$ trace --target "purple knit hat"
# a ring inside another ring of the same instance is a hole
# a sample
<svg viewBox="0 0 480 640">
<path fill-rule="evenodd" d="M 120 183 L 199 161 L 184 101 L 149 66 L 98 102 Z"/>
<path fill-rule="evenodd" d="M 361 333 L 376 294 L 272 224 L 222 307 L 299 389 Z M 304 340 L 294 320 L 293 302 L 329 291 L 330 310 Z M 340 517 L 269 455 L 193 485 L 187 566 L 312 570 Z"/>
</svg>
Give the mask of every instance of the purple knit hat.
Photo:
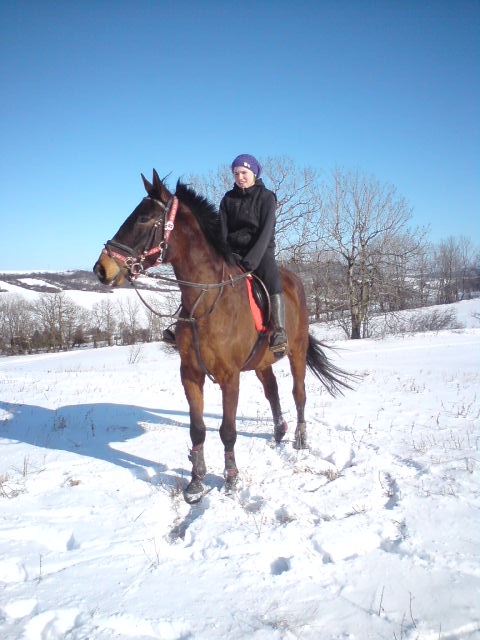
<svg viewBox="0 0 480 640">
<path fill-rule="evenodd" d="M 247 154 L 239 154 L 233 161 L 231 167 L 232 173 L 236 167 L 244 167 L 252 171 L 258 179 L 260 177 L 262 169 L 259 163 L 254 156 Z"/>
</svg>

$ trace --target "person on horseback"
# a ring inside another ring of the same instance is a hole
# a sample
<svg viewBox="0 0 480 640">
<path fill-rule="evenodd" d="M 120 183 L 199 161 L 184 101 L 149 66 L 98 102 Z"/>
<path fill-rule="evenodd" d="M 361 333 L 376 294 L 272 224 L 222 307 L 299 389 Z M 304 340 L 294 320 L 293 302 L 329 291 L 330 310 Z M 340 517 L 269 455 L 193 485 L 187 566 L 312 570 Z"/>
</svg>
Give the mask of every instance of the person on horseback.
<svg viewBox="0 0 480 640">
<path fill-rule="evenodd" d="M 271 310 L 270 318 L 271 322 L 270 350 L 278 357 L 283 357 L 287 348 L 287 338 L 285 328 L 285 307 L 280 274 L 275 258 L 275 212 L 277 204 L 276 195 L 265 186 L 261 178 L 262 168 L 254 156 L 247 154 L 240 154 L 233 161 L 231 165 L 235 186 L 225 194 L 221 201 L 219 209 L 221 232 L 224 238 L 231 248 L 233 253 L 239 256 L 239 263 L 247 271 L 251 271 L 262 280 L 270 296 Z"/>
</svg>

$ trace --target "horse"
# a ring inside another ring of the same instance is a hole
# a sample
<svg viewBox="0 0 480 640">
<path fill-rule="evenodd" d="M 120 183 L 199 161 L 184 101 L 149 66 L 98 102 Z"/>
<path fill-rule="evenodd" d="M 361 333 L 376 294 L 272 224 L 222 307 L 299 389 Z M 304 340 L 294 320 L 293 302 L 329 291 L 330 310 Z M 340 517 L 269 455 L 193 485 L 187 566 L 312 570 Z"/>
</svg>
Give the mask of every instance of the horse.
<svg viewBox="0 0 480 640">
<path fill-rule="evenodd" d="M 134 281 L 139 274 L 161 263 L 171 264 L 181 295 L 182 305 L 175 331 L 175 340 L 179 355 L 181 380 L 189 407 L 191 448 L 189 456 L 192 466 L 191 479 L 183 494 L 188 503 L 198 502 L 207 490 L 203 483 L 207 471 L 204 456 L 206 429 L 203 417 L 203 390 L 206 376 L 212 379 L 221 388 L 223 412 L 219 435 L 224 446 L 225 462 L 225 491 L 235 491 L 239 472 L 235 461 L 236 417 L 241 371 L 254 370 L 261 383 L 273 417 L 273 437 L 279 444 L 286 434 L 287 424 L 282 413 L 277 383 L 272 367 L 277 359 L 268 346 L 268 332 L 258 332 L 252 318 L 246 281 L 247 274 L 239 267 L 231 250 L 220 232 L 219 214 L 214 205 L 179 180 L 173 195 L 153 169 L 153 183 L 141 175 L 147 194 L 121 226 L 113 238 L 106 243 L 93 269 L 101 283 L 120 287 L 126 280 Z M 308 448 L 305 415 L 305 378 L 307 366 L 332 395 L 336 395 L 349 385 L 348 374 L 331 363 L 324 352 L 325 345 L 310 334 L 305 292 L 301 280 L 288 269 L 280 269 L 286 308 L 287 355 L 293 379 L 293 396 L 296 408 L 297 420 L 293 445 L 297 449 Z"/>
</svg>

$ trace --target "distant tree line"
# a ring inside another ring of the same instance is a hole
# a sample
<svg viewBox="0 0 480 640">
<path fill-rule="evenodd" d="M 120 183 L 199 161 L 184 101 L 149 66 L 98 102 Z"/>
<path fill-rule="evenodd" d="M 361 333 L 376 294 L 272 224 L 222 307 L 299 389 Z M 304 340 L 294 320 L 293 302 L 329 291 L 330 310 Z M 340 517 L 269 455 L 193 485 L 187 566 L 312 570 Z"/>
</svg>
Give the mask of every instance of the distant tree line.
<svg viewBox="0 0 480 640">
<path fill-rule="evenodd" d="M 119 345 L 129 345 L 160 340 L 162 332 L 168 322 L 148 309 L 137 298 L 127 297 L 115 301 L 105 298 L 88 309 L 76 304 L 65 292 L 43 293 L 36 302 L 30 302 L 18 294 L 0 295 L 0 353 L 12 355 L 30 353 L 63 351 L 88 345 L 93 347 Z M 162 309 L 163 314 L 175 305 L 174 300 L 167 300 L 167 310 Z M 159 302 L 149 298 L 149 303 L 151 307 Z"/>
<path fill-rule="evenodd" d="M 367 260 L 363 255 L 352 268 L 351 264 L 356 256 L 340 255 L 332 248 L 321 248 L 300 259 L 284 260 L 285 265 L 300 276 L 306 288 L 311 321 L 327 321 L 341 326 L 348 337 L 366 337 L 370 335 L 370 321 L 373 317 L 406 309 L 450 303 L 470 298 L 480 292 L 480 276 L 477 257 L 470 242 L 464 238 L 451 238 L 437 245 L 419 243 L 407 233 L 394 238 L 388 253 L 383 245 L 378 249 L 373 246 Z M 89 310 L 77 304 L 64 292 L 42 293 L 34 303 L 17 294 L 0 295 L 0 352 L 5 355 L 58 351 L 87 346 L 127 345 L 161 340 L 161 333 L 170 320 L 158 316 L 133 296 L 114 301 L 104 297 Z M 156 299 L 155 294 L 148 294 L 148 304 L 160 314 L 173 313 L 178 304 L 178 294 Z"/>
<path fill-rule="evenodd" d="M 298 274 L 304 282 L 311 320 L 334 322 L 341 326 L 349 338 L 356 339 L 370 336 L 371 320 L 380 315 L 413 308 L 457 302 L 480 294 L 480 252 L 467 237 L 449 238 L 437 244 L 429 243 L 426 229 L 410 228 L 412 209 L 394 186 L 380 183 L 374 176 L 337 169 L 323 182 L 313 168 L 300 168 L 289 158 L 268 158 L 262 162 L 266 183 L 277 194 L 277 259 Z M 93 346 L 158 341 L 168 320 L 160 318 L 137 299 L 130 297 L 114 302 L 105 298 L 88 310 L 76 304 L 63 292 L 45 293 L 32 303 L 10 294 L 0 296 L 0 349 L 3 354 L 64 350 L 88 344 Z M 224 166 L 207 176 L 190 176 L 188 182 L 201 193 L 218 205 L 223 193 L 232 186 L 230 167 Z M 175 311 L 179 296 L 172 294 L 167 300 L 149 296 L 149 306 L 164 314 Z"/>
</svg>

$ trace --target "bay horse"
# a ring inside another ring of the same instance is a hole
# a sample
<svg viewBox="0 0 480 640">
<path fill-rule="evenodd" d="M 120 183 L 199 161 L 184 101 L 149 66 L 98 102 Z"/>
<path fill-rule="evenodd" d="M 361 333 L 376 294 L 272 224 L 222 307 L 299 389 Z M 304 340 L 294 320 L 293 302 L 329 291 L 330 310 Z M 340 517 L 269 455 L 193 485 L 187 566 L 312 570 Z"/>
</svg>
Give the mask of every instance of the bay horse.
<svg viewBox="0 0 480 640">
<path fill-rule="evenodd" d="M 262 384 L 273 416 L 275 442 L 279 443 L 286 434 L 287 425 L 282 413 L 276 379 L 272 367 L 276 360 L 268 345 L 268 334 L 259 334 L 252 318 L 244 273 L 237 264 L 229 247 L 221 236 L 218 212 L 212 204 L 189 187 L 179 181 L 174 195 L 170 192 L 154 169 L 152 184 L 141 174 L 147 194 L 121 226 L 113 238 L 107 242 L 93 270 L 103 284 L 119 286 L 127 279 L 132 280 L 141 272 L 160 263 L 171 263 L 181 293 L 182 307 L 175 331 L 175 339 L 181 362 L 180 369 L 182 385 L 189 405 L 192 473 L 191 480 L 184 492 L 185 500 L 190 503 L 199 501 L 206 490 L 202 482 L 206 474 L 204 454 L 206 428 L 203 418 L 203 389 L 206 375 L 219 385 L 222 393 L 223 415 L 219 433 L 224 446 L 226 490 L 234 490 L 238 475 L 234 451 L 236 440 L 236 415 L 239 393 L 240 372 L 253 369 Z M 293 394 L 297 415 L 294 445 L 297 449 L 308 448 L 304 412 L 306 400 L 305 385 L 306 366 L 314 373 L 333 396 L 348 385 L 348 375 L 330 362 L 322 349 L 325 345 L 310 335 L 305 293 L 300 279 L 290 271 L 280 268 L 286 307 L 286 327 L 290 367 L 293 378 Z"/>
</svg>

